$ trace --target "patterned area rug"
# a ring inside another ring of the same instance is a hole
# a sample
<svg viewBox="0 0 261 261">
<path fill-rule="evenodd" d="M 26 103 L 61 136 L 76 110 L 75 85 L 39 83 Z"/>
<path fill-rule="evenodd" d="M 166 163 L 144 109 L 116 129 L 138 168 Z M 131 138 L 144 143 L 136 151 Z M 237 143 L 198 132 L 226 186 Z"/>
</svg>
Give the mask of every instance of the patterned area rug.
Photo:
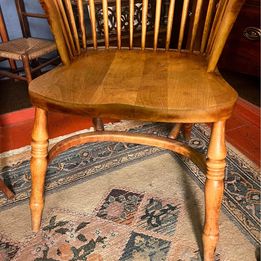
<svg viewBox="0 0 261 261">
<path fill-rule="evenodd" d="M 73 186 L 95 177 L 106 174 L 113 170 L 159 155 L 164 154 L 168 152 L 156 148 L 138 145 L 105 142 L 97 144 L 90 144 L 74 148 L 58 157 L 48 169 L 46 188 L 49 193 Z M 260 179 L 258 170 L 246 159 L 231 146 L 228 144 L 228 151 L 225 196 L 223 202 L 223 209 L 236 224 L 254 244 L 258 245 L 259 241 L 260 199 Z M 80 219 L 76 219 L 80 216 L 65 212 L 70 216 L 67 220 L 74 220 L 74 227 L 82 222 L 90 222 L 94 228 L 101 220 L 106 220 L 107 224 L 116 223 L 118 225 L 131 227 L 128 233 L 135 233 L 123 238 L 130 240 L 129 249 L 127 243 L 123 246 L 126 251 L 121 252 L 119 260 L 165 260 L 172 252 L 164 240 L 170 242 L 170 238 L 165 237 L 160 228 L 156 237 L 162 240 L 157 243 L 159 246 L 164 245 L 163 249 L 169 249 L 165 254 L 164 259 L 130 259 L 133 254 L 131 247 L 135 242 L 148 237 L 148 235 L 155 236 L 154 231 L 149 231 L 153 234 L 144 233 L 144 225 L 147 221 L 144 215 L 143 225 L 139 226 L 132 220 L 137 220 L 138 217 L 136 213 L 129 216 L 124 223 L 119 223 L 119 217 L 114 219 L 108 220 L 107 216 L 114 216 L 113 211 L 120 214 L 121 204 L 115 204 L 111 208 L 108 197 L 106 202 L 98 211 L 99 215 L 84 215 L 87 221 Z M 29 161 L 23 161 L 5 167 L 1 173 L 7 182 L 11 185 L 16 193 L 16 199 L 13 201 L 8 201 L 0 194 L 0 206 L 3 211 L 27 200 L 30 192 L 30 182 Z M 209 132 L 208 128 L 196 125 L 193 129 L 192 139 L 189 142 L 191 146 L 201 151 L 206 151 L 207 145 L 209 138 Z M 171 153 L 170 155 L 178 160 L 189 175 L 203 188 L 204 180 L 204 174 L 199 171 L 190 161 Z M 153 133 L 157 135 L 165 136 L 169 131 L 170 126 L 165 124 L 148 124 L 132 131 L 146 132 Z M 12 256 L 17 246 L 16 242 L 3 238 L 0 243 L 0 247 L 6 249 L 10 252 L 9 256 Z M 123 192 L 130 193 L 137 200 L 143 203 L 138 205 L 149 205 L 149 201 L 144 201 L 147 196 L 139 197 L 140 193 L 135 193 L 132 190 Z M 179 260 L 200 260 L 198 249 L 192 248 L 191 250 L 193 254 L 189 254 L 189 258 Z M 90 236 L 83 234 L 87 241 L 82 241 L 82 245 L 76 240 L 75 250 L 81 248 L 81 252 L 85 252 L 81 246 L 85 245 L 91 240 Z M 160 203 L 163 209 L 168 208 L 167 205 L 174 207 L 175 211 L 179 214 L 179 205 L 172 202 L 167 203 L 163 200 L 166 203 Z M 63 221 L 58 219 L 58 214 L 51 214 L 48 221 L 56 224 Z M 47 230 L 42 230 L 41 234 L 54 233 L 59 227 L 57 229 Z M 92 244 L 101 246 L 103 242 L 96 242 L 97 238 L 92 237 Z M 55 259 L 43 259 L 43 255 L 40 260 L 70 260 L 65 258 Z M 100 259 L 96 257 L 87 260 L 111 260 L 109 259 Z M 119 190 L 115 189 L 110 192 L 118 194 Z M 151 218 L 152 224 L 158 220 Z M 21 247 L 26 252 L 29 248 Z M 66 222 L 64 228 L 69 229 Z M 57 215 L 54 221 L 51 221 L 55 215 Z M 171 228 L 175 232 L 175 225 Z M 118 197 L 113 194 L 111 198 Z M 156 199 L 157 195 L 150 198 Z M 140 239 L 135 240 L 136 236 Z M 59 242 L 57 246 L 63 253 L 59 247 Z M 46 248 L 43 254 L 47 252 Z M 156 202 L 151 202 L 152 205 Z M 68 234 L 67 231 L 64 236 Z"/>
<path fill-rule="evenodd" d="M 140 192 L 120 188 L 114 188 L 104 197 L 99 205 L 92 214 L 77 213 L 60 209 L 53 209 L 49 214 L 40 232 L 30 238 L 26 242 L 21 245 L 19 251 L 14 249 L 17 253 L 12 260 L 29 261 L 83 260 L 100 261 L 104 260 L 111 261 L 122 260 L 120 261 L 135 260 L 140 261 L 151 260 L 155 261 L 166 260 L 177 260 L 182 261 L 189 260 L 197 261 L 201 260 L 200 251 L 187 248 L 185 252 L 177 249 L 173 243 L 175 236 L 176 230 L 182 230 L 182 204 L 180 200 L 176 199 L 163 199 L 156 196 Z M 219 261 L 219 253 L 214 260 Z M 3 261 L 7 256 L 2 253 Z M 8 255 L 11 256 L 13 252 L 11 250 Z"/>
<path fill-rule="evenodd" d="M 133 260 L 141 261 L 150 260 L 154 261 L 173 260 L 185 261 L 186 260 L 197 261 L 201 260 L 200 251 L 187 247 L 178 249 L 174 239 L 177 230 L 182 230 L 182 201 L 176 198 L 172 199 L 163 199 L 153 195 L 145 194 L 140 192 L 114 188 L 105 197 L 101 203 L 91 215 L 80 213 L 75 213 L 60 209 L 55 209 L 50 212 L 47 219 L 40 232 L 34 236 L 25 243 L 18 252 L 13 260 L 42 261 L 69 260 L 114 261 L 118 260 L 122 261 Z M 220 261 L 219 253 L 214 261 Z"/>
</svg>

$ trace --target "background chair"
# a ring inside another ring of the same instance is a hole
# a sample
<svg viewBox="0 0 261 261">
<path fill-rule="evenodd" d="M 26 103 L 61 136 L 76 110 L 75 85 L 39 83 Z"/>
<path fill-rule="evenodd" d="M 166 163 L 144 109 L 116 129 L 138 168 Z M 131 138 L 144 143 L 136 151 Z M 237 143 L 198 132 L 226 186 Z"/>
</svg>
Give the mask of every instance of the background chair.
<svg viewBox="0 0 261 261">
<path fill-rule="evenodd" d="M 9 40 L 8 35 L 4 21 L 1 8 L 0 6 L 0 37 L 2 42 L 6 42 Z M 10 199 L 14 197 L 14 195 L 12 191 L 8 188 L 1 177 L 0 178 L 0 189 L 6 196 L 6 197 Z M 16 65 L 14 61 L 10 59 L 8 60 L 10 67 L 12 70 L 16 70 Z M 4 59 L 0 59 L 0 61 L 2 60 L 6 60 Z"/>
<path fill-rule="evenodd" d="M 64 65 L 32 81 L 28 87 L 32 102 L 36 107 L 35 122 L 32 134 L 32 157 L 31 161 L 32 189 L 30 203 L 33 231 L 39 231 L 42 213 L 45 176 L 48 163 L 62 151 L 77 145 L 89 142 L 107 141 L 128 142 L 160 147 L 174 151 L 190 158 L 202 171 L 206 172 L 205 195 L 205 222 L 203 236 L 205 261 L 214 260 L 214 254 L 218 238 L 218 221 L 224 187 L 224 176 L 226 151 L 225 144 L 225 122 L 230 117 L 238 94 L 222 78 L 215 68 L 230 31 L 244 1 L 240 0 L 220 0 L 217 8 L 214 0 L 205 1 L 184 0 L 181 10 L 175 11 L 175 0 L 169 1 L 167 18 L 161 19 L 162 9 L 162 0 L 156 1 L 153 29 L 153 49 L 146 48 L 149 0 L 143 0 L 141 8 L 141 24 L 140 43 L 138 47 L 134 41 L 135 10 L 137 3 L 133 0 L 129 1 L 128 15 L 129 45 L 128 49 L 122 48 L 122 1 L 116 0 L 116 47 L 110 47 L 108 8 L 108 0 L 102 0 L 104 48 L 97 48 L 97 10 L 94 0 L 89 0 L 89 11 L 92 33 L 92 48 L 86 48 L 88 39 L 86 35 L 85 14 L 82 0 L 74 1 L 77 5 L 76 14 L 69 0 L 40 0 L 48 16 L 49 22 L 56 41 L 59 52 Z M 77 135 L 58 143 L 48 153 L 47 114 L 50 110 L 79 114 L 96 118 L 109 117 L 119 119 L 128 119 L 146 121 L 178 123 L 168 138 L 140 134 L 100 131 Z M 181 125 L 185 123 L 185 136 L 189 138 L 192 123 L 206 123 L 212 123 L 212 131 L 207 155 L 203 155 L 188 146 L 173 139 L 180 130 Z M 161 28 L 166 31 L 165 49 L 158 49 L 158 38 Z M 177 42 L 172 43 L 173 30 L 178 32 Z M 177 20 L 179 25 L 173 24 Z"/>
<path fill-rule="evenodd" d="M 9 38 L 5 23 L 3 16 L 2 10 L 0 5 L 0 37 L 2 42 L 8 42 L 9 40 Z M 9 61 L 8 59 L 10 67 L 14 72 L 17 69 L 16 66 L 15 62 L 13 60 L 9 59 Z M 4 60 L 6 59 L 1 59 Z"/>
<path fill-rule="evenodd" d="M 31 38 L 31 34 L 27 17 L 31 17 L 42 18 L 46 19 L 46 15 L 42 14 L 35 14 L 26 12 L 23 0 L 16 0 L 16 5 L 19 18 L 23 35 L 23 38 L 12 40 L 10 42 L 9 37 L 1 7 L 0 8 L 0 36 L 2 43 L 0 43 L 0 61 L 8 60 L 10 67 L 11 71 L 0 70 L 0 77 L 5 77 L 12 78 L 20 80 L 25 80 L 29 83 L 32 79 L 32 74 L 36 72 L 58 60 L 57 56 L 41 64 L 35 61 L 40 57 L 56 51 L 56 44 L 52 41 L 45 40 L 41 39 Z M 0 178 L 0 190 L 10 199 L 14 197 L 13 192 L 5 185 L 4 181 Z M 22 70 L 18 69 L 15 61 L 22 61 L 25 73 L 25 77 L 20 74 Z M 35 67 L 31 69 L 32 65 Z"/>
<path fill-rule="evenodd" d="M 39 73 L 40 70 L 45 67 L 55 62 L 59 59 L 56 54 L 56 56 L 43 61 L 40 61 L 39 57 L 40 58 L 56 51 L 56 44 L 52 41 L 31 37 L 30 27 L 29 26 L 28 17 L 38 18 L 42 19 L 46 19 L 46 15 L 42 14 L 38 14 L 26 12 L 25 6 L 23 0 L 15 0 L 19 19 L 23 35 L 23 38 L 11 40 L 5 37 L 2 37 L 2 42 L 0 45 L 0 58 L 5 59 L 9 59 L 9 63 L 11 63 L 11 71 L 4 70 L 0 70 L 0 76 L 21 80 L 25 80 L 29 83 L 32 79 L 32 75 L 37 72 Z M 23 65 L 22 69 L 17 70 L 16 65 L 14 61 L 21 61 Z M 4 28 L 4 22 L 2 12 L 0 21 Z M 25 76 L 21 75 L 21 71 L 24 71 Z"/>
</svg>

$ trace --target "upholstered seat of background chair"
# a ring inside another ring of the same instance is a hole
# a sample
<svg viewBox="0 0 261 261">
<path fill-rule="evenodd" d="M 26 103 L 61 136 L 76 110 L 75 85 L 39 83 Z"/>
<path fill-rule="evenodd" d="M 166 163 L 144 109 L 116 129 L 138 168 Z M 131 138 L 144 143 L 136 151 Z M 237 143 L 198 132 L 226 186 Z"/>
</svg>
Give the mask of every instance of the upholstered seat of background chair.
<svg viewBox="0 0 261 261">
<path fill-rule="evenodd" d="M 189 0 L 184 0 L 182 10 L 177 48 L 170 49 L 175 0 L 170 0 L 167 18 L 161 19 L 162 0 L 150 1 L 155 4 L 154 25 L 153 49 L 146 49 L 146 38 L 149 0 L 144 0 L 138 3 L 142 10 L 141 39 L 139 49 L 134 48 L 134 20 L 135 0 L 129 0 L 129 26 L 124 25 L 129 31 L 129 50 L 122 48 L 121 25 L 122 14 L 121 0 L 116 0 L 116 21 L 117 49 L 110 48 L 109 33 L 108 4 L 114 1 L 102 0 L 102 19 L 104 26 L 104 48 L 97 48 L 96 17 L 95 0 L 84 1 L 80 0 L 73 1 L 77 6 L 76 13 L 70 0 L 40 0 L 48 16 L 50 25 L 56 41 L 63 65 L 32 81 L 29 86 L 29 93 L 33 104 L 36 108 L 34 128 L 32 134 L 32 157 L 31 162 L 32 190 L 30 200 L 33 231 L 39 231 L 44 203 L 44 188 L 47 165 L 58 154 L 72 147 L 89 142 L 107 141 L 135 143 L 159 147 L 171 150 L 189 158 L 206 174 L 205 191 L 205 221 L 203 234 L 204 254 L 204 261 L 213 261 L 218 238 L 219 228 L 218 223 L 224 187 L 225 159 L 226 155 L 225 138 L 225 123 L 231 114 L 238 94 L 223 79 L 216 70 L 217 63 L 230 31 L 244 1 L 240 0 L 221 0 L 215 13 L 215 1 L 209 0 L 207 8 L 202 8 L 203 0 L 192 1 L 195 13 L 188 26 L 189 31 L 184 38 L 188 14 Z M 54 110 L 93 117 L 96 131 L 76 135 L 59 142 L 48 152 L 48 142 L 47 113 Z M 105 116 L 116 119 L 127 119 L 147 121 L 177 123 L 168 137 L 138 133 L 115 132 L 103 131 L 98 119 Z M 184 124 L 185 135 L 188 139 L 192 123 L 203 123 L 211 123 L 212 131 L 207 156 L 174 139 L 179 131 L 181 124 Z M 84 10 L 89 10 L 93 48 L 87 48 Z M 166 45 L 164 50 L 157 49 L 161 21 L 167 20 L 164 32 L 166 33 Z M 83 3 L 90 6 L 83 9 Z M 205 20 L 200 23 L 200 16 Z"/>
<path fill-rule="evenodd" d="M 207 73 L 207 61 L 200 55 L 190 53 L 168 52 L 157 50 L 156 52 L 136 50 L 90 50 L 77 58 L 68 66 L 63 66 L 37 78 L 29 86 L 30 95 L 33 103 L 42 108 L 88 115 L 94 117 L 113 117 L 128 119 L 176 122 L 206 122 L 229 118 L 238 95 L 218 73 Z"/>
</svg>

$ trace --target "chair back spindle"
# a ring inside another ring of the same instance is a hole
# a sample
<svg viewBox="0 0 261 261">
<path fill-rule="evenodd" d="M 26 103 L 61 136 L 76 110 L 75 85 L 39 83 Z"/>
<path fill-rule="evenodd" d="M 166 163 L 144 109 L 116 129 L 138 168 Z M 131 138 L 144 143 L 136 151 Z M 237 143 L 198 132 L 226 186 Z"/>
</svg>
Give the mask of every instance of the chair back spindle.
<svg viewBox="0 0 261 261">
<path fill-rule="evenodd" d="M 197 3 L 195 13 L 193 24 L 192 31 L 192 35 L 190 45 L 190 51 L 193 51 L 194 43 L 195 43 L 196 35 L 198 31 L 198 29 L 200 17 L 203 1 L 204 0 L 198 0 Z"/>
<path fill-rule="evenodd" d="M 70 0 L 65 0 L 64 2 L 66 7 L 67 13 L 68 11 L 69 24 L 73 34 L 73 38 L 75 42 L 77 54 L 80 54 L 80 46 L 79 37 L 76 24 L 74 17 L 74 15 L 72 5 Z"/>
<path fill-rule="evenodd" d="M 87 44 L 86 41 L 86 34 L 84 18 L 84 14 L 83 1 L 81 0 L 77 0 L 77 4 L 79 20 L 80 29 L 82 40 L 82 44 L 84 49 L 86 49 Z"/>
<path fill-rule="evenodd" d="M 143 0 L 142 5 L 142 27 L 141 44 L 141 49 L 143 50 L 145 49 L 146 41 L 147 24 L 148 5 L 148 0 Z"/>
<path fill-rule="evenodd" d="M 57 4 L 60 11 L 61 16 L 63 21 L 63 26 L 66 37 L 67 36 L 69 43 L 68 41 L 68 45 L 70 49 L 71 54 L 74 56 L 76 55 L 76 50 L 72 34 L 71 29 L 69 23 L 69 19 L 67 19 L 67 15 L 62 0 L 57 0 Z"/>
<path fill-rule="evenodd" d="M 179 34 L 178 47 L 179 52 L 182 48 L 182 45 L 184 36 L 185 28 L 188 12 L 189 2 L 189 0 L 184 0 L 183 5 L 182 13 L 181 18 L 180 30 Z"/>
<path fill-rule="evenodd" d="M 212 24 L 210 35 L 208 40 L 206 53 L 208 53 L 209 54 L 214 42 L 216 35 L 217 32 L 220 25 L 220 23 L 223 17 L 224 13 L 228 0 L 220 0 L 220 1 L 217 5 L 217 10 L 215 14 L 213 23 Z"/>
<path fill-rule="evenodd" d="M 96 25 L 96 20 L 95 5 L 94 0 L 89 0 L 90 16 L 91 27 L 92 31 L 92 34 L 93 46 L 95 50 L 97 47 L 97 42 Z"/>
<path fill-rule="evenodd" d="M 110 1 L 106 0 L 90 0 L 86 1 L 80 0 L 40 0 L 49 17 L 49 21 L 57 43 L 63 62 L 67 63 L 80 53 L 90 47 L 96 49 L 99 43 L 103 42 L 105 49 L 116 46 L 119 50 L 127 42 L 123 40 L 129 37 L 128 44 L 129 49 L 136 48 L 147 49 L 151 43 L 154 50 L 164 47 L 167 50 L 172 49 L 179 51 L 199 52 L 206 55 L 209 60 L 209 66 L 208 71 L 214 70 L 227 38 L 239 11 L 245 0 L 184 0 L 180 2 L 176 0 L 129 0 L 128 6 L 121 0 Z M 91 37 L 87 33 L 86 25 L 89 23 L 91 30 Z M 194 14 L 191 16 L 191 6 L 194 6 L 193 10 Z M 177 42 L 175 45 L 175 36 L 177 34 Z M 137 19 L 140 19 L 140 24 L 137 25 Z M 102 28 L 98 28 L 98 24 L 102 24 Z M 181 2 L 181 12 L 178 7 Z M 129 11 L 126 17 L 126 9 Z M 140 43 L 136 40 L 140 37 Z M 137 17 L 138 9 L 140 12 Z M 206 2 L 206 8 L 203 8 Z M 88 11 L 89 15 L 84 13 Z M 86 17 L 90 17 L 89 21 Z M 91 39 L 87 40 L 89 36 Z"/>
<path fill-rule="evenodd" d="M 167 29 L 166 38 L 166 42 L 165 49 L 168 50 L 169 50 L 171 38 L 172 30 L 173 26 L 173 22 L 175 7 L 175 0 L 170 0 L 168 15 Z"/>
<path fill-rule="evenodd" d="M 135 7 L 134 4 L 134 0 L 130 0 L 129 5 L 129 39 L 130 37 L 129 42 L 129 48 L 132 49 L 133 47 L 133 41 L 134 25 L 134 11 Z"/>
<path fill-rule="evenodd" d="M 109 30 L 108 13 L 108 1 L 106 0 L 102 0 L 103 19 L 104 25 L 104 34 L 105 48 L 108 49 L 109 47 Z"/>
<path fill-rule="evenodd" d="M 72 58 L 72 54 L 70 53 L 70 49 L 68 45 L 67 35 L 66 35 L 61 17 L 56 1 L 41 1 L 41 3 L 44 9 L 45 9 L 48 16 L 48 20 L 55 39 L 57 48 L 59 52 L 63 64 L 68 65 L 70 64 Z"/>
<path fill-rule="evenodd" d="M 162 0 L 157 0 L 156 3 L 155 21 L 154 32 L 154 45 L 153 49 L 155 50 L 157 49 L 158 41 L 159 32 L 160 22 L 161 12 Z"/>
<path fill-rule="evenodd" d="M 118 49 L 121 49 L 121 0 L 116 0 L 116 16 L 117 22 L 116 20 L 117 34 L 117 43 Z"/>
<path fill-rule="evenodd" d="M 57 18 L 60 19 L 61 23 L 60 24 L 61 28 L 60 29 L 63 35 L 65 43 L 66 43 L 67 48 L 68 52 L 68 56 L 72 59 L 74 55 L 73 56 L 73 52 L 70 40 L 70 36 L 67 34 L 70 32 L 66 31 L 66 26 L 63 20 L 62 14 L 59 9 L 59 5 L 58 2 L 54 2 L 55 7 L 56 5 L 57 13 Z"/>
<path fill-rule="evenodd" d="M 203 33 L 201 43 L 200 52 L 203 53 L 204 53 L 207 42 L 207 41 L 211 27 L 211 23 L 214 11 L 215 2 L 214 0 L 210 0 L 208 6 L 206 17 L 204 25 Z"/>
</svg>

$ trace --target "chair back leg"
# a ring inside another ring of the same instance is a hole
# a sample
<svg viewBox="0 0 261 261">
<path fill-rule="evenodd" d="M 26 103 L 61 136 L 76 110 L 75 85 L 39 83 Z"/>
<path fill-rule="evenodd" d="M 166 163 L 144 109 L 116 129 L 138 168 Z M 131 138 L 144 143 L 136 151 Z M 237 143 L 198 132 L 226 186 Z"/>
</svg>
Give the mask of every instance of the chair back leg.
<svg viewBox="0 0 261 261">
<path fill-rule="evenodd" d="M 181 123 L 176 123 L 171 130 L 168 136 L 168 138 L 175 139 L 177 138 L 180 132 L 181 128 L 183 124 Z"/>
<path fill-rule="evenodd" d="M 191 133 L 193 125 L 192 123 L 185 123 L 183 126 L 182 133 L 183 131 L 183 135 L 186 141 L 189 141 L 191 136 Z"/>
<path fill-rule="evenodd" d="M 95 131 L 104 131 L 104 126 L 103 122 L 101 118 L 93 118 L 92 120 L 94 127 Z"/>
</svg>

